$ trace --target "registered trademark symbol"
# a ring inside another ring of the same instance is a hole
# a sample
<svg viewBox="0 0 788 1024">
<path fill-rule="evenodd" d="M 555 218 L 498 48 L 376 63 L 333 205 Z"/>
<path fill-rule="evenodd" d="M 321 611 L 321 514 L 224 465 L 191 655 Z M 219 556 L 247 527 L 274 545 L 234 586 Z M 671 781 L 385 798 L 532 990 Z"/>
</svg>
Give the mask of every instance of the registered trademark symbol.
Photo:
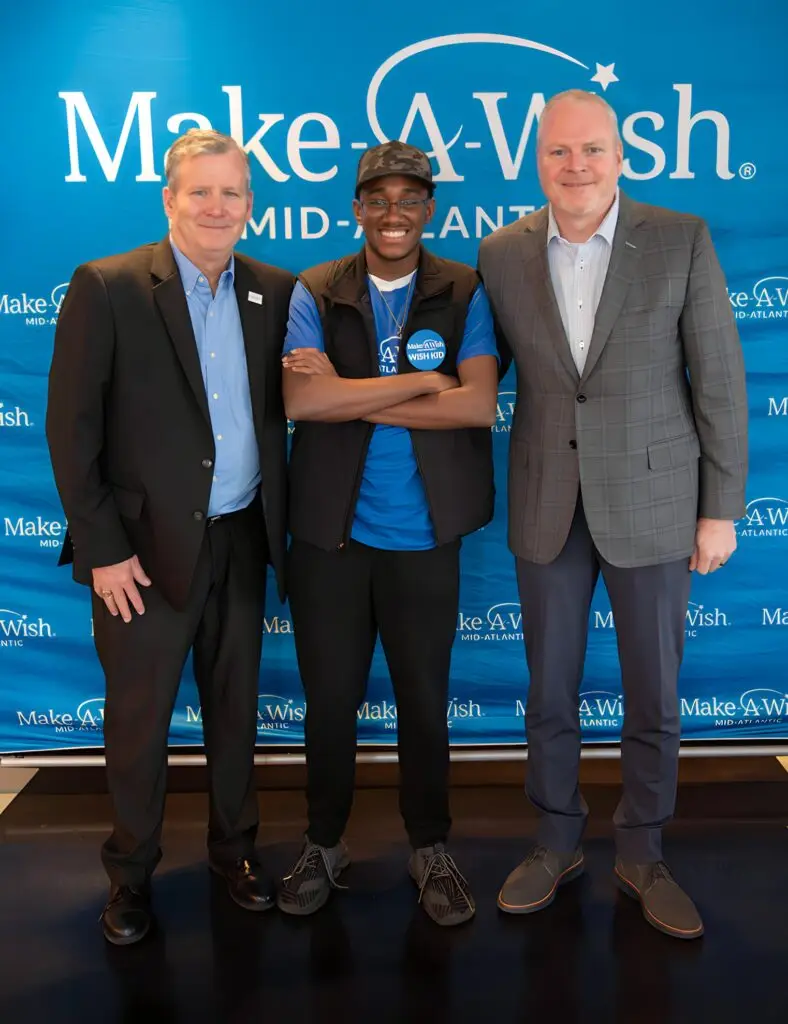
<svg viewBox="0 0 788 1024">
<path fill-rule="evenodd" d="M 752 179 L 756 174 L 756 166 L 750 162 L 745 162 L 740 167 L 738 173 L 741 178 L 747 180 Z"/>
</svg>

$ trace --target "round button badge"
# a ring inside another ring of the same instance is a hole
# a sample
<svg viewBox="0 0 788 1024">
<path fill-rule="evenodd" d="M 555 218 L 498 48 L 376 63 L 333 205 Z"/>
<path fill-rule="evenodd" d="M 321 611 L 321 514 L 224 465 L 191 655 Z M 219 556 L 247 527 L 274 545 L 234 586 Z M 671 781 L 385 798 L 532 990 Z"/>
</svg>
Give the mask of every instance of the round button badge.
<svg viewBox="0 0 788 1024">
<path fill-rule="evenodd" d="M 416 369 L 426 371 L 433 370 L 440 366 L 446 357 L 446 344 L 440 335 L 434 331 L 423 329 L 414 333 L 408 340 L 406 346 L 406 353 L 408 360 Z"/>
</svg>

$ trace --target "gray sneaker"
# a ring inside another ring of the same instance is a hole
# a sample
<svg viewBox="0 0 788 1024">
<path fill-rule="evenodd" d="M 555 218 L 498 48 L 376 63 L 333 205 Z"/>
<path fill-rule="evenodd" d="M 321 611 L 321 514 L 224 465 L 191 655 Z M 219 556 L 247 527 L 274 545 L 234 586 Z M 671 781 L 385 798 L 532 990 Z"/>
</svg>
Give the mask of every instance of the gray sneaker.
<svg viewBox="0 0 788 1024">
<path fill-rule="evenodd" d="M 542 846 L 536 846 L 528 856 L 507 878 L 498 895 L 497 904 L 500 909 L 510 914 L 528 914 L 544 909 L 553 902 L 558 888 L 582 874 L 584 869 L 584 858 L 580 846 L 573 853 L 559 853 Z"/>
<path fill-rule="evenodd" d="M 652 926 L 666 934 L 680 939 L 692 939 L 700 937 L 704 931 L 702 920 L 693 902 L 674 880 L 666 864 L 662 861 L 643 864 L 626 863 L 617 858 L 615 868 L 617 885 L 628 895 L 639 900 L 645 918 Z"/>
<path fill-rule="evenodd" d="M 476 908 L 467 881 L 459 871 L 452 857 L 446 853 L 443 843 L 428 847 L 420 848 L 414 851 L 409 860 L 409 873 L 419 888 L 419 901 L 430 918 L 441 926 L 454 926 L 469 920 L 474 916 Z"/>
<path fill-rule="evenodd" d="M 326 848 L 310 842 L 308 835 L 302 853 L 289 875 L 282 879 L 277 896 L 277 905 L 280 910 L 288 914 L 302 916 L 314 913 L 326 903 L 333 889 L 343 889 L 347 888 L 337 883 L 337 877 L 350 863 L 347 849 L 343 841 L 331 848 Z"/>
</svg>

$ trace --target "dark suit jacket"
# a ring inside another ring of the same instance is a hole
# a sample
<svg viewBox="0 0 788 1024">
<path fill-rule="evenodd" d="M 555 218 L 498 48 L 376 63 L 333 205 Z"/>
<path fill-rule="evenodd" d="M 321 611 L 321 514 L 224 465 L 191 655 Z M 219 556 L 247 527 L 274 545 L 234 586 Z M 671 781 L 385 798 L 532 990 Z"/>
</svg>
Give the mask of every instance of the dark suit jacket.
<svg viewBox="0 0 788 1024">
<path fill-rule="evenodd" d="M 118 563 L 135 554 L 164 597 L 177 609 L 185 606 L 204 533 L 215 457 L 214 439 L 187 301 L 169 241 L 165 239 L 127 253 L 87 263 L 76 269 L 59 315 L 49 382 L 47 433 L 55 479 L 69 525 L 60 564 L 73 561 L 74 580 L 91 585 L 93 568 Z M 262 501 L 271 559 L 283 594 L 286 535 L 286 422 L 281 394 L 281 354 L 294 278 L 289 273 L 236 253 L 234 282 L 243 331 L 262 481 Z M 249 292 L 264 296 L 262 305 L 249 300 Z"/>
</svg>

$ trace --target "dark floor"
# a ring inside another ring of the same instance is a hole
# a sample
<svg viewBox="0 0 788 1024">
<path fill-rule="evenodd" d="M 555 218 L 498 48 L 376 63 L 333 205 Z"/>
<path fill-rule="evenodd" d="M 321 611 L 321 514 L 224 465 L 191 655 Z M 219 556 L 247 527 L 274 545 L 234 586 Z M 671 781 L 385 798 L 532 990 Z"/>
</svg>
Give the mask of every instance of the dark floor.
<svg viewBox="0 0 788 1024">
<path fill-rule="evenodd" d="M 75 793 L 77 775 L 43 771 L 0 819 L 0 1024 L 153 1022 L 384 1024 L 480 1022 L 624 1022 L 634 1024 L 743 1021 L 750 1024 L 788 1022 L 788 776 L 774 760 L 683 763 L 678 816 L 665 841 L 669 863 L 704 912 L 706 936 L 692 944 L 669 939 L 645 925 L 637 904 L 616 891 L 611 876 L 613 852 L 608 822 L 615 802 L 617 764 L 584 764 L 585 792 L 593 814 L 586 847 L 587 875 L 561 892 L 553 907 L 530 917 L 510 917 L 497 912 L 495 898 L 502 879 L 524 854 L 533 820 L 518 784 L 522 766 L 456 766 L 454 855 L 472 884 L 478 906 L 476 920 L 458 929 L 440 930 L 420 910 L 405 871 L 407 853 L 389 770 L 365 768 L 348 835 L 355 864 L 343 879 L 351 886 L 313 919 L 291 920 L 274 911 L 258 916 L 237 909 L 205 866 L 203 839 L 205 796 L 198 792 L 174 793 L 168 805 L 164 858 L 155 880 L 158 932 L 138 946 L 118 950 L 104 943 L 98 922 L 106 887 L 96 850 L 107 829 L 108 806 L 99 771 L 82 777 L 81 789 L 96 791 L 87 796 Z M 261 791 L 261 851 L 272 872 L 283 873 L 297 853 L 304 806 L 298 772 L 263 770 L 260 783 L 280 787 Z M 172 774 L 172 789 L 193 789 L 194 770 Z"/>
</svg>

